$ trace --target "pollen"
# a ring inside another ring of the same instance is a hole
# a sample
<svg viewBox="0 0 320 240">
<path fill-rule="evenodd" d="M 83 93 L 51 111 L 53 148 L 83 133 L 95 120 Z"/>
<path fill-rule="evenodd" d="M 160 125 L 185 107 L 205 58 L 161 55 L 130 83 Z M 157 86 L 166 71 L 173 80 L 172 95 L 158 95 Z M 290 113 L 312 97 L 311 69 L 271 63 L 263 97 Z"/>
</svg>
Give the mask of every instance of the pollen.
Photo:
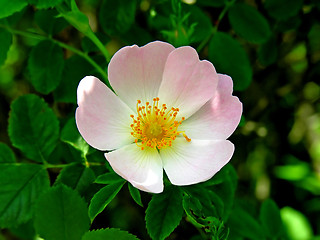
<svg viewBox="0 0 320 240">
<path fill-rule="evenodd" d="M 159 104 L 160 99 L 157 97 L 153 99 L 153 103 L 147 102 L 143 106 L 141 100 L 137 100 L 137 106 L 136 104 L 137 113 L 137 117 L 130 115 L 133 121 L 130 126 L 132 130 L 131 134 L 135 139 L 135 144 L 143 150 L 147 148 L 147 147 L 157 149 L 159 150 L 166 147 L 170 147 L 175 139 L 179 136 L 183 136 L 188 143 L 192 140 L 186 136 L 185 131 L 178 131 L 178 128 L 185 119 L 186 118 L 182 117 L 178 120 L 177 116 L 179 112 L 179 108 L 175 108 L 173 107 L 168 109 L 166 104 Z"/>
</svg>

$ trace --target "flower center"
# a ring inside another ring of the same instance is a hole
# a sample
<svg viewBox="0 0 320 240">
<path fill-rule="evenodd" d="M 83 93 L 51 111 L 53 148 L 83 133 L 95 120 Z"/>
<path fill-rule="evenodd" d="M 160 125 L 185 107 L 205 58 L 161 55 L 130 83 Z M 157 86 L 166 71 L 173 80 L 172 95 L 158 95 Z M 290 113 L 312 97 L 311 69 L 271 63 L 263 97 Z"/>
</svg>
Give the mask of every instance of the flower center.
<svg viewBox="0 0 320 240">
<path fill-rule="evenodd" d="M 137 100 L 137 113 L 138 115 L 135 119 L 134 115 L 130 115 L 134 122 L 130 125 L 132 129 L 131 135 L 136 138 L 135 143 L 143 150 L 147 147 L 156 149 L 160 149 L 166 147 L 171 146 L 173 141 L 175 140 L 178 135 L 182 134 L 189 143 L 192 140 L 182 131 L 178 131 L 178 128 L 185 119 L 183 116 L 180 121 L 176 120 L 179 109 L 175 108 L 167 109 L 166 104 L 162 104 L 160 108 L 159 103 L 159 97 L 153 99 L 153 103 L 152 105 L 148 102 L 145 103 L 145 105 L 141 106 L 141 100 Z"/>
</svg>

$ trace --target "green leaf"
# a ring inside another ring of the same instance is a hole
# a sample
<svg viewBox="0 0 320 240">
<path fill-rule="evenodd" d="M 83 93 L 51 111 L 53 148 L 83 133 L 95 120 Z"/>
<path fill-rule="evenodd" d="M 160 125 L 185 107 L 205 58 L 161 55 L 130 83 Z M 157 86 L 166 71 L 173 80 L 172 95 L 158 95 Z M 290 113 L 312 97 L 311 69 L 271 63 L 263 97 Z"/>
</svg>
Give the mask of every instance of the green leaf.
<svg viewBox="0 0 320 240">
<path fill-rule="evenodd" d="M 270 16 L 276 19 L 280 20 L 287 19 L 290 17 L 297 15 L 300 9 L 302 9 L 303 1 L 304 0 L 294 0 L 296 1 L 288 0 L 280 0 L 282 1 L 276 0 L 267 0 L 264 2 L 264 6 L 268 12 Z"/>
<path fill-rule="evenodd" d="M 77 192 L 63 185 L 61 185 L 52 188 L 40 197 L 37 203 L 36 207 L 34 224 L 37 232 L 41 237 L 47 240 L 79 240 L 85 232 L 89 230 L 90 224 L 87 211 L 87 205 Z"/>
<path fill-rule="evenodd" d="M 51 35 L 57 34 L 58 33 L 65 28 L 68 24 L 63 18 L 59 18 L 57 17 L 59 13 L 54 9 L 50 9 L 46 10 L 39 10 L 35 12 L 35 20 L 39 27 L 45 32 Z"/>
<path fill-rule="evenodd" d="M 199 4 L 201 6 L 219 7 L 224 6 L 226 4 L 226 0 L 197 0 L 196 3 L 197 4 Z"/>
<path fill-rule="evenodd" d="M 38 162 L 41 162 L 48 158 L 48 157 L 55 147 L 59 136 L 59 123 L 53 112 L 44 101 L 42 98 L 32 94 L 28 94 L 20 97 L 11 103 L 11 111 L 9 117 L 9 136 L 13 145 L 22 151 L 26 157 Z"/>
<path fill-rule="evenodd" d="M 1 143 L 0 141 L 0 163 L 12 163 L 16 162 L 15 156 L 13 152 L 10 147 L 8 147 L 5 143 Z"/>
<path fill-rule="evenodd" d="M 109 229 L 101 229 L 92 231 L 85 233 L 83 237 L 82 236 L 82 240 L 105 240 L 109 239 L 122 240 L 137 240 L 139 239 L 135 236 L 127 232 L 112 228 L 107 228 Z"/>
<path fill-rule="evenodd" d="M 34 4 L 38 9 L 43 9 L 43 8 L 45 9 L 54 7 L 62 2 L 64 0 L 27 0 L 30 4 Z"/>
<path fill-rule="evenodd" d="M 265 66 L 267 66 L 276 62 L 278 53 L 277 44 L 275 37 L 271 37 L 270 39 L 259 47 L 258 54 L 258 58 L 261 64 L 262 64 Z"/>
<path fill-rule="evenodd" d="M 41 194 L 49 188 L 49 180 L 47 172 L 42 166 L 33 164 L 0 164 L 0 169 L 0 227 L 4 228 L 21 224 L 31 219 L 34 211 L 34 206 L 36 201 Z"/>
<path fill-rule="evenodd" d="M 3 18 L 7 17 L 15 13 L 16 12 L 21 11 L 22 9 L 28 5 L 27 1 L 23 0 L 7 1 L 3 0 L 1 1 L 0 2 L 0 19 Z"/>
<path fill-rule="evenodd" d="M 230 229 L 230 230 L 235 232 L 240 236 L 250 239 L 255 240 L 257 239 L 261 240 L 266 239 L 265 233 L 263 229 L 256 219 L 243 209 L 238 206 L 233 209 L 233 210 L 228 221 Z"/>
<path fill-rule="evenodd" d="M 65 142 L 70 145 L 74 148 L 80 151 L 83 155 L 83 156 L 87 155 L 87 154 L 89 150 L 89 146 L 86 141 L 82 138 L 78 130 L 76 125 L 75 118 L 73 117 L 71 118 L 70 118 L 64 126 L 61 132 L 61 136 L 60 137 L 61 141 Z"/>
<path fill-rule="evenodd" d="M 92 222 L 97 215 L 102 212 L 113 199 L 118 193 L 121 189 L 125 182 L 126 181 L 120 181 L 122 182 L 117 182 L 106 186 L 99 190 L 93 197 L 90 203 L 89 208 L 89 216 Z"/>
<path fill-rule="evenodd" d="M 261 206 L 260 213 L 259 217 L 262 224 L 262 226 L 267 234 L 270 238 L 276 238 L 280 236 L 282 234 L 283 230 L 282 219 L 281 221 L 280 211 L 278 207 L 274 201 L 270 199 L 268 199 L 263 202 Z"/>
<path fill-rule="evenodd" d="M 154 195 L 149 203 L 148 207 L 146 211 L 146 224 L 147 230 L 152 239 L 159 240 L 164 239 L 170 235 L 179 224 L 181 220 L 183 213 L 182 198 L 182 194 L 179 188 L 172 186 L 168 186 L 163 193 Z"/>
<path fill-rule="evenodd" d="M 142 207 L 143 207 L 143 204 L 142 204 L 140 191 L 136 188 L 132 186 L 133 185 L 128 182 L 128 186 L 130 194 L 133 199 L 136 203 Z"/>
<path fill-rule="evenodd" d="M 227 74 L 231 76 L 233 80 L 234 84 L 234 89 L 239 91 L 244 90 L 249 86 L 252 80 L 252 69 L 247 55 L 240 43 L 235 40 L 231 37 L 225 33 L 217 32 L 212 38 L 209 45 L 209 57 L 219 73 Z"/>
<path fill-rule="evenodd" d="M 103 0 L 100 10 L 99 15 L 99 20 L 101 24 L 102 28 L 106 33 L 111 35 L 124 33 L 128 31 L 135 20 L 135 14 L 137 6 L 137 1 L 135 0 L 130 1 L 124 0 L 120 0 L 116 1 L 112 0 Z M 109 10 L 112 9 L 112 11 Z"/>
<path fill-rule="evenodd" d="M 114 172 L 108 172 L 106 173 L 105 173 L 101 175 L 96 178 L 95 183 L 102 184 L 111 184 L 119 182 L 122 182 L 124 179 L 119 176 L 119 175 Z"/>
<path fill-rule="evenodd" d="M 256 43 L 262 43 L 266 41 L 271 34 L 270 26 L 264 16 L 261 14 L 254 8 L 246 4 L 240 3 L 234 5 L 229 9 L 228 16 L 230 22 L 235 32 L 242 37 L 251 42 Z"/>
<path fill-rule="evenodd" d="M 64 64 L 63 53 L 62 48 L 56 44 L 48 40 L 44 40 L 38 44 L 32 49 L 28 62 L 28 66 L 30 73 L 30 79 L 32 84 L 37 91 L 43 94 L 47 94 L 51 92 L 59 85 L 61 78 Z"/>
<path fill-rule="evenodd" d="M 94 181 L 95 177 L 93 170 L 81 164 L 76 163 L 74 164 L 68 165 L 67 167 L 63 168 L 58 177 L 55 183 L 56 184 L 62 183 L 70 187 L 75 190 L 76 190 L 82 195 Z"/>
<path fill-rule="evenodd" d="M 7 59 L 7 54 L 12 43 L 12 34 L 6 30 L 4 29 L 0 29 L 0 46 L 1 44 L 0 53 L 0 66 L 4 64 L 6 59 Z"/>
</svg>

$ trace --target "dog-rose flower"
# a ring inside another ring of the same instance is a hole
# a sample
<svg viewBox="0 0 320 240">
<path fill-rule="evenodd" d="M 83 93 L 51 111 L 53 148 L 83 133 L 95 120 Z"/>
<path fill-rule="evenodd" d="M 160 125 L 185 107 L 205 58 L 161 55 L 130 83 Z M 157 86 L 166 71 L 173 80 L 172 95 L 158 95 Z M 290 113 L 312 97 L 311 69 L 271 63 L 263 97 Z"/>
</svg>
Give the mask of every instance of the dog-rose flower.
<svg viewBox="0 0 320 240">
<path fill-rule="evenodd" d="M 220 170 L 232 157 L 234 150 L 234 145 L 226 139 L 233 133 L 239 123 L 242 112 L 242 105 L 237 97 L 232 96 L 233 86 L 232 80 L 228 75 L 217 74 L 213 65 L 206 60 L 200 61 L 196 50 L 188 46 L 176 48 L 166 42 L 154 41 L 142 47 L 132 46 L 123 47 L 112 58 L 108 67 L 108 77 L 114 92 L 98 79 L 92 76 L 88 76 L 82 79 L 77 90 L 77 97 L 78 107 L 76 111 L 76 121 L 79 131 L 88 144 L 97 149 L 108 152 L 104 154 L 114 171 L 138 189 L 149 192 L 158 193 L 163 192 L 163 168 L 171 183 L 175 185 L 190 185 L 208 180 Z"/>
</svg>

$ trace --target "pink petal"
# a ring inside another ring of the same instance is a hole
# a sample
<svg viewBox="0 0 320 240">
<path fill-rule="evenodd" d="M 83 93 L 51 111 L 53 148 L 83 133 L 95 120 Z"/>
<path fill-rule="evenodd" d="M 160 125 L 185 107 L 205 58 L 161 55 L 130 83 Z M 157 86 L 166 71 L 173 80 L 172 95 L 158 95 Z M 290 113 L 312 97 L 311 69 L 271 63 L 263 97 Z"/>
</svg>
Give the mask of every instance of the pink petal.
<svg viewBox="0 0 320 240">
<path fill-rule="evenodd" d="M 125 47 L 119 50 L 112 58 L 108 67 L 108 75 L 111 85 L 117 94 L 131 109 L 136 110 L 137 99 L 141 100 L 143 104 L 147 101 L 152 102 L 153 98 L 157 97 L 159 87 L 162 79 L 165 63 L 170 52 L 174 50 L 173 46 L 167 43 L 156 41 L 139 48 L 139 47 L 135 45 L 130 47 Z"/>
<path fill-rule="evenodd" d="M 226 139 L 234 132 L 240 121 L 242 112 L 242 104 L 237 97 L 232 96 L 233 87 L 233 83 L 231 78 L 226 75 L 218 74 L 219 80 L 218 86 L 214 97 L 208 102 L 198 111 L 193 115 L 182 123 L 182 125 L 178 128 L 185 132 L 189 138 L 194 139 L 212 140 L 219 139 Z"/>
<path fill-rule="evenodd" d="M 107 86 L 98 79 L 92 76 L 84 77 L 79 84 L 77 91 L 78 107 L 76 111 L 76 123 L 80 133 L 89 145 L 100 150 L 111 150 L 133 142 L 134 138 L 130 135 L 131 131 L 130 124 L 133 122 L 129 115 L 133 114 L 129 107 L 124 104 Z"/>
<path fill-rule="evenodd" d="M 163 79 L 159 91 L 159 96 L 161 103 L 164 103 L 171 107 L 179 108 L 180 110 L 178 117 L 183 117 L 187 118 L 191 115 L 207 102 L 213 95 L 218 82 L 218 77 L 214 67 L 209 61 L 200 61 L 196 50 L 191 47 L 180 47 L 170 53 L 164 69 Z"/>
<path fill-rule="evenodd" d="M 163 191 L 163 175 L 162 162 L 158 152 L 156 149 L 148 148 L 142 150 L 135 144 L 131 144 L 111 152 L 105 154 L 106 158 L 115 172 L 128 181 L 134 186 L 140 190 L 148 192 L 159 193 Z"/>
<path fill-rule="evenodd" d="M 229 141 L 225 140 L 221 141 L 207 140 L 192 140 L 191 142 L 187 142 L 184 138 L 177 138 L 171 148 L 167 148 L 161 149 L 160 154 L 167 175 L 172 184 L 177 185 L 189 185 L 194 184 L 208 180 L 220 170 L 224 165 L 228 163 L 232 156 L 234 151 L 234 145 Z"/>
</svg>

